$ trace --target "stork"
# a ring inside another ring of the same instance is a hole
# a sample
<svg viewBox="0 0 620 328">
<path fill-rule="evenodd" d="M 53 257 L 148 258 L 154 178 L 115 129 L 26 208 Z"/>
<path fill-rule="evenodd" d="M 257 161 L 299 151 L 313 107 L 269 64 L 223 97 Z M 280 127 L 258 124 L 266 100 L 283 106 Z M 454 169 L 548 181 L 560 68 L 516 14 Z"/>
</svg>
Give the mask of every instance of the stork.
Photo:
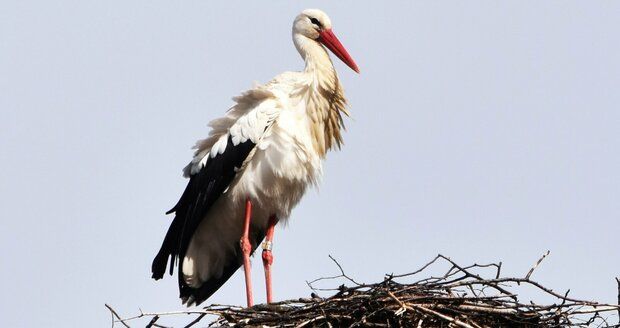
<svg viewBox="0 0 620 328">
<path fill-rule="evenodd" d="M 249 257 L 264 238 L 262 258 L 265 274 L 267 302 L 272 302 L 271 271 L 274 227 L 278 222 L 286 220 L 309 186 L 316 185 L 322 173 L 322 162 L 328 150 L 342 145 L 343 114 L 348 115 L 344 94 L 332 62 L 324 45 L 355 72 L 360 73 L 357 65 L 332 31 L 332 22 L 322 10 L 308 9 L 299 14 L 294 20 L 292 32 L 294 45 L 306 63 L 302 72 L 285 72 L 264 85 L 258 85 L 234 98 L 235 103 L 225 116 L 209 122 L 211 130 L 207 138 L 197 142 L 193 159 L 182 171 L 189 182 L 179 201 L 167 214 L 176 214 L 152 263 L 152 276 L 156 281 L 164 277 L 168 263 L 171 276 L 176 261 L 178 265 L 178 282 L 181 301 L 189 306 L 203 302 L 221 287 L 242 264 L 244 268 L 247 304 L 253 306 Z"/>
</svg>

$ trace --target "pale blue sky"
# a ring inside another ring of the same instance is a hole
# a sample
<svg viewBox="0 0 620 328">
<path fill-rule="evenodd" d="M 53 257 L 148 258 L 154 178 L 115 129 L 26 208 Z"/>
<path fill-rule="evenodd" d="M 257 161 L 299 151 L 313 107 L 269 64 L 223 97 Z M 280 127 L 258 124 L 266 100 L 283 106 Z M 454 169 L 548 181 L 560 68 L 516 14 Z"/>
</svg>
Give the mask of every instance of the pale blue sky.
<svg viewBox="0 0 620 328">
<path fill-rule="evenodd" d="M 331 16 L 335 31 L 363 71 L 357 76 L 339 61 L 336 65 L 350 102 L 353 118 L 348 120 L 344 150 L 328 155 L 321 191 L 311 191 L 293 213 L 289 227 L 276 230 L 274 275 L 276 299 L 309 295 L 305 281 L 337 271 L 327 254 L 335 255 L 350 274 L 362 281 L 378 281 L 385 272 L 410 272 L 440 252 L 462 263 L 503 261 L 506 274 L 523 275 L 546 249 L 552 253 L 534 275 L 537 280 L 557 290 L 572 289 L 572 296 L 615 302 L 615 276 L 620 276 L 618 242 L 620 203 L 620 60 L 620 2 L 605 1 L 526 1 L 410 2 L 308 1 L 234 4 L 206 1 L 4 1 L 0 2 L 0 150 L 0 196 L 3 212 L 0 246 L 3 251 L 0 275 L 3 326 L 109 326 L 109 314 L 102 304 L 111 303 L 123 314 L 180 309 L 175 278 L 155 282 L 150 279 L 150 265 L 171 219 L 163 214 L 174 204 L 185 186 L 180 170 L 190 158 L 193 142 L 207 134 L 206 122 L 223 114 L 236 94 L 283 71 L 302 69 L 302 62 L 291 43 L 292 18 L 305 7 L 320 7 Z M 237 274 L 209 301 L 244 304 L 242 275 Z M 264 301 L 260 259 L 254 259 L 257 301 Z"/>
</svg>

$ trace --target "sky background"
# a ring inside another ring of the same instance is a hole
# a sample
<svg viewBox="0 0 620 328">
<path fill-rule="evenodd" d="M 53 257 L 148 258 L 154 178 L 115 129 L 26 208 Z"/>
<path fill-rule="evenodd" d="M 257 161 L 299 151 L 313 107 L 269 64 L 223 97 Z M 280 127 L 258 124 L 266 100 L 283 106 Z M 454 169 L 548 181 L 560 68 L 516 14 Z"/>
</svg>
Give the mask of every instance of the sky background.
<svg viewBox="0 0 620 328">
<path fill-rule="evenodd" d="M 362 69 L 359 76 L 340 62 L 335 63 L 349 100 L 352 118 L 346 120 L 345 147 L 328 155 L 320 191 L 311 190 L 293 212 L 288 228 L 275 230 L 274 294 L 277 300 L 310 295 L 305 281 L 338 272 L 328 255 L 334 255 L 352 277 L 369 282 L 381 281 L 384 273 L 413 271 L 440 252 L 463 264 L 502 261 L 505 274 L 523 276 L 546 249 L 552 252 L 532 278 L 560 292 L 570 288 L 574 297 L 616 302 L 615 276 L 620 276 L 620 252 L 618 246 L 620 202 L 620 1 L 510 1 L 424 2 L 294 1 L 230 3 L 222 1 L 5 1 L 0 2 L 0 196 L 2 212 L 0 235 L 0 305 L 3 326 L 109 327 L 108 302 L 125 317 L 143 311 L 181 310 L 175 277 L 156 282 L 150 279 L 150 265 L 172 217 L 163 214 L 175 204 L 186 184 L 180 172 L 192 156 L 191 145 L 208 134 L 207 121 L 222 115 L 232 105 L 231 97 L 286 70 L 301 70 L 303 64 L 291 41 L 292 19 L 306 7 L 322 8 L 330 15 L 336 33 Z M 238 273 L 208 302 L 244 304 L 243 277 Z M 253 258 L 256 302 L 264 302 L 261 257 Z"/>
</svg>

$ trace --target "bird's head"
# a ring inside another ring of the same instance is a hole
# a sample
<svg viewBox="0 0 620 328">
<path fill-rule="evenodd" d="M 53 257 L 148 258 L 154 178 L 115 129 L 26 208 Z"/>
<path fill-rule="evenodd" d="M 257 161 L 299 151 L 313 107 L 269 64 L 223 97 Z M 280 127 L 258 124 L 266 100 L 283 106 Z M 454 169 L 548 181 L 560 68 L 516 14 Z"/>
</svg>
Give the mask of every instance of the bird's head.
<svg viewBox="0 0 620 328">
<path fill-rule="evenodd" d="M 293 35 L 301 35 L 309 39 L 313 40 L 322 44 L 326 47 L 348 66 L 356 72 L 359 73 L 359 69 L 357 65 L 345 48 L 332 31 L 332 24 L 330 18 L 322 11 L 318 9 L 306 9 L 296 17 L 293 26 Z"/>
</svg>

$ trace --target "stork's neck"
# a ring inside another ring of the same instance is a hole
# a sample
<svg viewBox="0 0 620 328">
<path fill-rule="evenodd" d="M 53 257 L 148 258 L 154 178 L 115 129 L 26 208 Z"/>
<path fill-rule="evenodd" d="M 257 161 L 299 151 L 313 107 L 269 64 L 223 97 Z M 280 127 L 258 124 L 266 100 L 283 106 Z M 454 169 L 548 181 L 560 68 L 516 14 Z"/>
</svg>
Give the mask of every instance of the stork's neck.
<svg viewBox="0 0 620 328">
<path fill-rule="evenodd" d="M 305 62 L 305 69 L 303 73 L 307 76 L 307 87 L 299 89 L 306 93 L 303 98 L 306 102 L 306 111 L 311 121 L 310 128 L 315 149 L 321 157 L 325 156 L 326 152 L 334 146 L 340 147 L 342 143 L 341 131 L 343 124 L 341 113 L 348 115 L 345 98 L 332 62 L 325 48 L 316 41 L 295 33 L 293 38 L 296 47 Z"/>
<path fill-rule="evenodd" d="M 295 34 L 293 38 L 295 46 L 305 62 L 305 67 L 304 72 L 312 76 L 316 82 L 320 82 L 322 80 L 327 80 L 333 83 L 337 78 L 332 62 L 325 48 L 321 44 L 316 41 L 299 34 Z"/>
</svg>

